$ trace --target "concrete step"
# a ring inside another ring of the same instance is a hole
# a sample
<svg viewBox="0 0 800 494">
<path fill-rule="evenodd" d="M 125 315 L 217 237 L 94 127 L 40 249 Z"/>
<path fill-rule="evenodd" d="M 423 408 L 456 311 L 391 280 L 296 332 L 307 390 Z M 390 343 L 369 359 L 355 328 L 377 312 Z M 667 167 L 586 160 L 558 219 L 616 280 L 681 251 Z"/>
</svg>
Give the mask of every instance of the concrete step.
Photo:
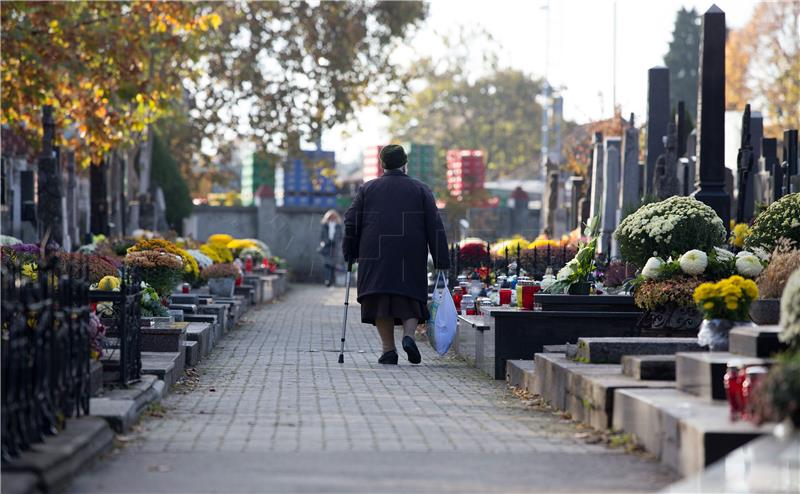
<svg viewBox="0 0 800 494">
<path fill-rule="evenodd" d="M 126 388 L 119 388 L 107 389 L 101 397 L 92 398 L 90 402 L 90 412 L 92 416 L 103 418 L 117 433 L 126 433 L 135 424 L 150 404 L 160 401 L 165 392 L 165 382 L 152 375 L 143 375 L 140 381 L 132 384 Z"/>
<path fill-rule="evenodd" d="M 142 375 L 148 374 L 154 375 L 165 382 L 167 391 L 183 374 L 185 363 L 185 348 L 181 347 L 181 352 L 142 352 Z"/>
<path fill-rule="evenodd" d="M 16 486 L 30 493 L 30 475 L 36 476 L 36 486 L 34 492 L 62 492 L 73 477 L 83 471 L 95 460 L 110 449 L 113 444 L 114 434 L 106 421 L 100 418 L 88 416 L 66 420 L 64 429 L 54 436 L 47 436 L 43 442 L 34 445 L 18 457 L 2 465 L 3 479 L 3 492 L 7 492 L 6 479 L 7 473 L 29 473 L 27 480 L 15 475 L 20 483 Z"/>
<path fill-rule="evenodd" d="M 627 355 L 622 357 L 622 362 L 621 362 L 623 374 L 638 380 L 662 380 L 675 381 L 675 363 L 676 359 L 675 355 Z"/>
<path fill-rule="evenodd" d="M 777 494 L 797 494 L 800 483 L 800 435 L 794 434 L 779 438 L 774 435 L 765 435 L 754 440 L 735 450 L 700 473 L 671 485 L 661 493 L 707 494 L 726 492 L 754 492 Z"/>
<path fill-rule="evenodd" d="M 507 380 L 508 384 L 514 387 L 527 390 L 529 386 L 529 381 L 533 378 L 534 362 L 533 360 L 509 360 L 506 362 L 507 366 Z"/>
<path fill-rule="evenodd" d="M 695 352 L 690 353 L 676 353 L 676 373 L 677 389 L 683 392 L 697 396 L 707 400 L 726 400 L 723 380 L 729 361 L 741 365 L 771 365 L 772 361 L 753 357 L 746 357 L 726 352 Z"/>
<path fill-rule="evenodd" d="M 614 391 L 618 389 L 637 388 L 673 388 L 676 384 L 672 381 L 638 381 L 622 374 L 622 366 L 617 364 L 585 364 L 571 361 L 563 354 L 543 354 L 535 354 L 534 383 L 534 393 L 540 395 L 555 408 L 569 412 L 573 418 L 600 430 L 611 427 L 614 407 Z"/>
<path fill-rule="evenodd" d="M 196 341 L 184 341 L 183 345 L 185 348 L 185 367 L 192 367 L 196 366 L 199 362 L 200 358 L 199 343 Z"/>
<path fill-rule="evenodd" d="M 613 428 L 633 435 L 637 443 L 653 454 L 665 464 L 684 476 L 695 474 L 740 446 L 761 435 L 770 433 L 774 425 L 757 426 L 745 421 L 730 422 L 727 403 L 710 402 L 698 397 L 681 392 L 675 389 L 620 389 L 615 392 L 615 407 L 613 417 Z"/>
<path fill-rule="evenodd" d="M 586 363 L 601 364 L 619 364 L 623 355 L 659 355 L 674 354 L 678 352 L 703 351 L 703 347 L 698 346 L 696 338 L 631 337 L 605 337 L 601 338 L 589 337 L 579 338 L 576 360 Z"/>
<path fill-rule="evenodd" d="M 786 349 L 787 345 L 779 341 L 778 336 L 780 332 L 780 327 L 776 325 L 771 326 L 741 327 L 732 329 L 729 335 L 729 352 L 735 354 L 750 357 L 755 357 L 766 358 Z"/>
<path fill-rule="evenodd" d="M 567 345 L 543 345 L 543 353 L 567 353 Z"/>
</svg>

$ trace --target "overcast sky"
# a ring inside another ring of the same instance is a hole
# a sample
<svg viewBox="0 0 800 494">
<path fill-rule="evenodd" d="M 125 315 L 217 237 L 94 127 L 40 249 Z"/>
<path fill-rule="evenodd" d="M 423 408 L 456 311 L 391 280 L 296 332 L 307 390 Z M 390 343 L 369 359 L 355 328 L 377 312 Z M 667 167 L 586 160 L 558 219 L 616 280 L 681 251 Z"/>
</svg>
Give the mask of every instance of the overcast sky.
<svg viewBox="0 0 800 494">
<path fill-rule="evenodd" d="M 441 33 L 454 32 L 459 25 L 471 28 L 481 27 L 490 33 L 502 48 L 501 64 L 525 71 L 537 77 L 546 75 L 552 84 L 562 88 L 565 118 L 581 123 L 611 116 L 613 112 L 614 79 L 613 75 L 614 15 L 616 10 L 616 44 L 617 50 L 616 99 L 625 115 L 632 112 L 643 117 L 646 107 L 647 68 L 662 64 L 671 37 L 676 12 L 680 7 L 695 8 L 702 14 L 710 7 L 711 2 L 691 0 L 502 0 L 431 0 L 428 20 L 409 45 L 398 55 L 401 61 L 413 60 L 413 53 L 436 56 L 442 50 L 438 41 Z M 359 113 L 360 131 L 353 125 L 331 131 L 323 139 L 323 148 L 336 150 L 338 162 L 355 161 L 364 146 L 384 143 L 388 138 L 386 117 L 371 109 Z M 739 28 L 750 18 L 756 0 L 718 0 L 717 4 L 725 13 L 729 28 Z M 546 58 L 548 3 L 550 24 L 549 64 Z M 481 66 L 472 66 L 471 72 L 480 72 Z"/>
</svg>

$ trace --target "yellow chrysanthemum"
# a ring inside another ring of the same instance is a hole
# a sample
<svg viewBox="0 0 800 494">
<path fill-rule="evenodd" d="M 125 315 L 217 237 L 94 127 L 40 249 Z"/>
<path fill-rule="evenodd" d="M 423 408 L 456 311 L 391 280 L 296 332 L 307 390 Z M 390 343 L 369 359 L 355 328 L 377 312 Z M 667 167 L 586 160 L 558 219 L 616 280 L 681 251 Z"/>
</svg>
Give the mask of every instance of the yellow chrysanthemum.
<svg viewBox="0 0 800 494">
<path fill-rule="evenodd" d="M 218 245 L 225 247 L 234 239 L 231 235 L 225 234 L 214 234 L 208 237 L 207 244 Z"/>
<path fill-rule="evenodd" d="M 101 279 L 98 283 L 98 289 L 105 291 L 113 291 L 119 288 L 121 284 L 120 278 L 113 276 L 107 275 Z"/>
<path fill-rule="evenodd" d="M 703 303 L 703 307 L 707 310 L 712 310 L 714 307 L 714 303 L 710 301 Z"/>
<path fill-rule="evenodd" d="M 38 273 L 37 271 L 38 267 L 33 263 L 25 263 L 22 267 L 22 272 L 23 276 L 27 277 L 34 281 L 38 280 Z"/>
</svg>

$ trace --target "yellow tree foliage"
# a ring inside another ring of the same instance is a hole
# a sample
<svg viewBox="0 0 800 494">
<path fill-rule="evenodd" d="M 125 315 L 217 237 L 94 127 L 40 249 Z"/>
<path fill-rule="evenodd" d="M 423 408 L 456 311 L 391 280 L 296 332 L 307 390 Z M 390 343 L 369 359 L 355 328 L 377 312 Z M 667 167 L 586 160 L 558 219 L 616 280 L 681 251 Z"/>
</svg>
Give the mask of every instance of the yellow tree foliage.
<svg viewBox="0 0 800 494">
<path fill-rule="evenodd" d="M 60 134 L 60 144 L 75 150 L 77 159 L 84 165 L 98 161 L 110 150 L 130 143 L 151 123 L 167 112 L 171 104 L 182 96 L 182 79 L 189 75 L 190 63 L 195 55 L 193 43 L 202 32 L 218 27 L 221 18 L 213 13 L 202 13 L 199 5 L 186 2 L 135 1 L 131 2 L 4 2 L 2 12 L 2 105 L 1 122 L 32 141 L 41 137 L 40 115 L 42 105 L 53 105 Z"/>
<path fill-rule="evenodd" d="M 573 174 L 587 176 L 591 160 L 594 136 L 595 132 L 601 132 L 604 137 L 623 136 L 624 130 L 629 127 L 629 123 L 621 117 L 620 109 L 616 109 L 614 118 L 596 121 L 574 127 L 565 136 L 563 145 L 565 158 L 564 167 Z"/>
<path fill-rule="evenodd" d="M 765 114 L 765 128 L 767 135 L 778 135 L 785 129 L 800 127 L 800 49 L 800 0 L 760 2 L 755 8 L 752 17 L 743 28 L 729 34 L 726 50 L 726 100 L 729 109 L 741 110 L 748 101 Z"/>
</svg>

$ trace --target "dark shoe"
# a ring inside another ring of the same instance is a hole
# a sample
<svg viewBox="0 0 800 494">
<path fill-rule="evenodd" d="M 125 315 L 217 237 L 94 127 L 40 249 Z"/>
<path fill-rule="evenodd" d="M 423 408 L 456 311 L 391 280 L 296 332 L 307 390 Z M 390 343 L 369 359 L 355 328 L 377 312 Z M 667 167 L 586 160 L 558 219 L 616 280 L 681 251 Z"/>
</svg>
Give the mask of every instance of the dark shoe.
<svg viewBox="0 0 800 494">
<path fill-rule="evenodd" d="M 398 363 L 398 356 L 397 351 L 393 350 L 383 354 L 378 361 L 380 364 L 397 365 Z"/>
<path fill-rule="evenodd" d="M 421 361 L 421 355 L 413 338 L 409 336 L 404 336 L 402 342 L 402 347 L 406 352 L 408 356 L 409 362 L 413 364 L 419 364 Z"/>
</svg>

